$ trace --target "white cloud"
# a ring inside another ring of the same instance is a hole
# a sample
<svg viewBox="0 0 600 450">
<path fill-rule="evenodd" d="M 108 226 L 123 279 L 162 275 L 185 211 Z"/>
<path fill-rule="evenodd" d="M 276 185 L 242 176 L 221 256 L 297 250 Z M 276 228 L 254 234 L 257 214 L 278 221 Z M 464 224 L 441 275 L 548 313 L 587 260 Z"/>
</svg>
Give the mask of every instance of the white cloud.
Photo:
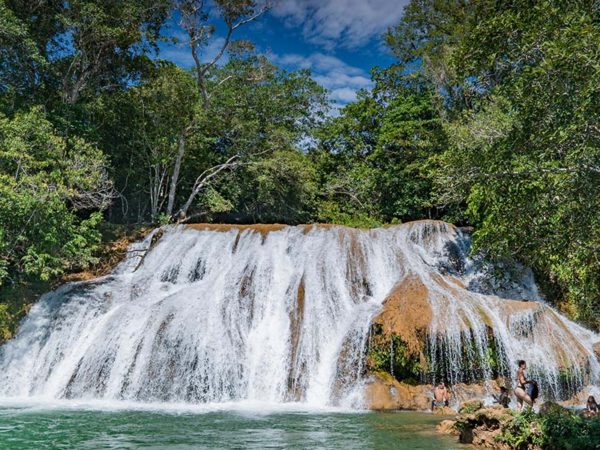
<svg viewBox="0 0 600 450">
<path fill-rule="evenodd" d="M 371 84 L 371 80 L 363 76 L 350 76 L 338 70 L 334 70 L 323 74 L 315 74 L 313 77 L 317 82 L 328 89 L 332 89 L 346 86 L 350 86 L 358 89 L 363 88 L 368 88 Z"/>
<path fill-rule="evenodd" d="M 331 98 L 339 104 L 347 104 L 352 102 L 356 100 L 357 96 L 357 91 L 353 89 L 348 87 L 343 88 L 335 89 L 331 92 Z"/>
<path fill-rule="evenodd" d="M 296 54 L 287 54 L 283 55 L 271 54 L 270 57 L 276 64 L 291 69 L 310 69 L 312 72 L 313 79 L 330 91 L 330 98 L 335 101 L 338 105 L 344 105 L 357 99 L 356 98 L 357 90 L 370 88 L 372 84 L 368 74 L 362 69 L 348 64 L 334 56 L 321 53 L 314 53 L 307 56 Z"/>
<path fill-rule="evenodd" d="M 301 26 L 305 37 L 310 42 L 331 49 L 336 46 L 355 48 L 366 44 L 374 37 L 379 35 L 389 27 L 397 24 L 403 13 L 404 6 L 408 3 L 408 0 L 279 0 L 272 12 L 276 17 L 283 18 L 290 26 Z"/>
</svg>

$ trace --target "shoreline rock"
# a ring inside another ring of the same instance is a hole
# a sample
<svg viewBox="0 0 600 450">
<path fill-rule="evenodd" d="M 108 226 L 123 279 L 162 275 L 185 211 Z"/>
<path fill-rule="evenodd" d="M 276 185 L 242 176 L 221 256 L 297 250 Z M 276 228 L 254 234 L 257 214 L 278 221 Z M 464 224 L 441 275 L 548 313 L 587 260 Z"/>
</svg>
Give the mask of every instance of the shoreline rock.
<svg viewBox="0 0 600 450">
<path fill-rule="evenodd" d="M 458 414 L 454 420 L 445 419 L 436 427 L 436 431 L 443 434 L 447 434 L 457 436 L 460 443 L 474 445 L 479 447 L 490 448 L 505 450 L 511 450 L 510 446 L 498 441 L 504 427 L 514 419 L 514 417 L 509 410 L 499 406 L 481 408 L 473 412 Z M 529 450 L 538 450 L 537 447 L 530 447 Z"/>
<path fill-rule="evenodd" d="M 431 411 L 432 392 L 434 388 L 430 385 L 402 383 L 386 372 L 377 372 L 370 377 L 365 390 L 366 405 L 368 409 L 379 411 L 411 410 L 416 411 Z M 459 409 L 475 404 L 482 407 L 481 399 L 488 394 L 487 390 L 497 391 L 498 387 L 498 382 L 487 382 L 487 388 L 484 383 L 472 384 L 459 384 L 451 387 L 450 408 L 436 408 L 438 414 L 451 415 L 456 414 Z"/>
</svg>

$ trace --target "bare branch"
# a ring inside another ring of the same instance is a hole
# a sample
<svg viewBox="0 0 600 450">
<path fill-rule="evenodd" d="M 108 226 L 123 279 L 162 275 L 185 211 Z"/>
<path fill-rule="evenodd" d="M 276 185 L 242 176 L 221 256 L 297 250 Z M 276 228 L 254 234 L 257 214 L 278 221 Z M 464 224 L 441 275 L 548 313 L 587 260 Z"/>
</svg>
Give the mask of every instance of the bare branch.
<svg viewBox="0 0 600 450">
<path fill-rule="evenodd" d="M 237 166 L 241 165 L 239 161 L 240 155 L 236 154 L 231 157 L 225 162 L 212 167 L 202 172 L 196 179 L 191 192 L 187 200 L 176 215 L 178 218 L 178 222 L 184 221 L 187 217 L 187 213 L 193 202 L 199 193 L 210 184 L 211 180 L 215 178 L 220 173 L 225 170 L 236 168 Z"/>
</svg>

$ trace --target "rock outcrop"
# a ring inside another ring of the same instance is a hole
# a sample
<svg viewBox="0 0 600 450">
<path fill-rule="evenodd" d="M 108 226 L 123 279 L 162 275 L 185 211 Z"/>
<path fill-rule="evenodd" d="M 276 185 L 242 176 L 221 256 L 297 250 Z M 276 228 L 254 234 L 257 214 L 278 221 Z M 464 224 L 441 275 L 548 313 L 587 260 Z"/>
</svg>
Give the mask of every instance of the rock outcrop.
<svg viewBox="0 0 600 450">
<path fill-rule="evenodd" d="M 430 381 L 443 379 L 454 387 L 459 383 L 468 383 L 473 386 L 487 384 L 489 389 L 480 389 L 482 397 L 494 390 L 489 388 L 491 380 L 511 375 L 515 361 L 524 359 L 535 368 L 550 397 L 564 400 L 585 387 L 593 367 L 589 362 L 594 353 L 600 358 L 600 341 L 593 348 L 588 344 L 591 333 L 576 327 L 539 299 L 532 278 L 515 279 L 509 283 L 512 288 L 503 290 L 503 280 L 480 282 L 481 274 L 493 279 L 490 269 L 477 268 L 479 263 L 468 257 L 468 248 L 456 228 L 443 223 L 429 222 L 418 225 L 407 224 L 407 239 L 415 248 L 428 249 L 417 256 L 405 254 L 407 270 L 384 300 L 381 311 L 372 320 L 367 366 L 371 373 L 386 372 L 402 384 L 413 385 L 426 380 Z M 413 405 L 412 401 L 398 400 L 398 393 L 388 402 Z M 559 373 L 570 378 L 562 384 L 555 382 Z M 511 294 L 522 294 L 524 298 L 510 298 Z M 476 392 L 464 398 L 477 398 Z M 379 386 L 370 389 L 386 391 Z M 398 391 L 399 387 L 394 385 L 392 392 Z"/>
<path fill-rule="evenodd" d="M 432 316 L 431 304 L 428 300 L 428 289 L 421 279 L 415 275 L 407 275 L 388 296 L 384 302 L 382 312 L 374 319 L 373 323 L 380 325 L 385 336 L 397 335 L 407 345 L 409 353 L 418 354 L 423 351 L 424 339 L 431 322 Z"/>
<path fill-rule="evenodd" d="M 479 408 L 471 412 L 458 415 L 455 420 L 444 420 L 436 428 L 438 432 L 446 434 L 452 434 L 458 436 L 461 443 L 466 444 L 471 444 L 483 447 L 499 449 L 509 449 L 510 447 L 499 442 L 498 438 L 501 433 L 504 426 L 514 419 L 507 409 L 500 407 L 489 407 L 487 408 Z"/>
<path fill-rule="evenodd" d="M 366 406 L 370 409 L 380 411 L 404 410 L 431 411 L 432 391 L 432 386 L 420 384 L 415 385 L 401 382 L 384 372 L 371 375 L 366 386 Z M 444 415 L 451 415 L 456 414 L 456 409 L 462 409 L 466 406 L 468 410 L 479 409 L 482 404 L 481 400 L 486 394 L 486 387 L 482 384 L 457 384 L 451 388 L 450 395 L 451 408 L 436 408 L 434 413 Z M 493 389 L 497 386 L 494 381 L 487 387 Z"/>
<path fill-rule="evenodd" d="M 431 406 L 431 388 L 423 385 L 411 385 L 404 383 L 398 381 L 388 374 L 383 373 L 371 376 L 366 388 L 366 399 L 368 407 L 373 410 L 383 411 L 398 410 L 429 410 Z"/>
<path fill-rule="evenodd" d="M 600 342 L 596 342 L 598 343 L 593 344 L 593 349 L 596 356 L 600 361 Z"/>
</svg>

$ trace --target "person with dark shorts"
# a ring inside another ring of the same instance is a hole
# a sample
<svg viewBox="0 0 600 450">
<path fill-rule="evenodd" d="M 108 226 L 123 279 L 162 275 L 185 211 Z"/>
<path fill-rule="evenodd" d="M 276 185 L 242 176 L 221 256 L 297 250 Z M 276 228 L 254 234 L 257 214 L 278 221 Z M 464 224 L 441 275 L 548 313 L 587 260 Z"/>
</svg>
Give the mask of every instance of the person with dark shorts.
<svg viewBox="0 0 600 450">
<path fill-rule="evenodd" d="M 525 360 L 520 360 L 518 363 L 518 367 L 516 377 L 517 384 L 514 392 L 517 399 L 517 410 L 520 411 L 523 409 L 523 402 L 527 403 L 531 408 L 533 407 L 534 399 L 530 396 L 534 394 L 536 398 L 538 392 L 537 385 L 538 384 L 531 380 L 527 380 L 526 371 L 527 366 Z M 534 385 L 530 387 L 527 385 Z"/>
<path fill-rule="evenodd" d="M 435 387 L 433 391 L 432 410 L 436 407 L 445 407 L 449 406 L 449 394 L 444 382 L 442 381 Z"/>
</svg>

